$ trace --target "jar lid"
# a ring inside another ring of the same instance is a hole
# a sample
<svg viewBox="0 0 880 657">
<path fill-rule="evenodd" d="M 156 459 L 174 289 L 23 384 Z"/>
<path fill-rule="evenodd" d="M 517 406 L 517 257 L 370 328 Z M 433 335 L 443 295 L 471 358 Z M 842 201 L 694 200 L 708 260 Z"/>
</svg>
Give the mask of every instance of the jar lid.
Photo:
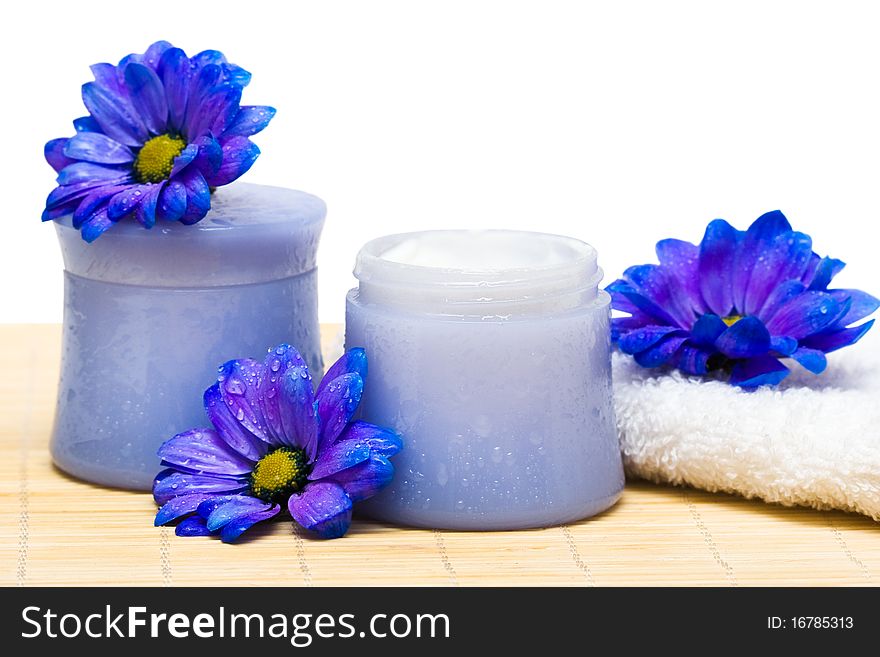
<svg viewBox="0 0 880 657">
<path fill-rule="evenodd" d="M 218 189 L 212 196 L 212 208 L 204 219 L 195 225 L 160 221 L 149 231 L 132 219 L 122 220 L 91 244 L 84 242 L 69 216 L 55 222 L 65 267 L 69 273 L 88 279 L 121 284 L 155 287 L 213 287 L 267 282 L 295 276 L 314 269 L 318 243 L 326 212 L 326 204 L 315 196 L 291 189 L 246 183 L 238 183 Z"/>
</svg>

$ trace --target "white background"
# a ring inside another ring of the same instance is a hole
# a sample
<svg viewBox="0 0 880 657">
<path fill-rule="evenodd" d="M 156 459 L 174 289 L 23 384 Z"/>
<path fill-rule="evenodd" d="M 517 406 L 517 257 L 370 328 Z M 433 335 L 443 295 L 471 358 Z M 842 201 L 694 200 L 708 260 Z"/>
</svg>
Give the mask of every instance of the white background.
<svg viewBox="0 0 880 657">
<path fill-rule="evenodd" d="M 796 228 L 813 235 L 815 249 L 850 263 L 839 283 L 880 294 L 880 21 L 871 3 L 843 2 L 412 2 L 185 2 L 75 2 L 57 3 L 20 2 L 4 6 L 0 38 L 3 77 L 0 110 L 0 273 L 3 283 L 0 322 L 61 321 L 61 263 L 53 229 L 38 219 L 55 174 L 43 160 L 42 147 L 49 138 L 72 135 L 71 120 L 84 114 L 79 85 L 91 79 L 88 64 L 116 60 L 163 37 L 191 54 L 214 47 L 255 74 L 242 102 L 275 105 L 279 115 L 255 140 L 264 152 L 245 180 L 298 188 L 324 197 L 330 209 L 319 255 L 321 320 L 341 321 L 355 253 L 366 240 L 386 233 L 440 227 L 509 227 L 570 234 L 596 245 L 609 282 L 629 264 L 654 261 L 653 243 L 667 235 L 698 241 L 708 220 L 722 216 L 741 229 L 766 210 L 782 208 Z"/>
</svg>

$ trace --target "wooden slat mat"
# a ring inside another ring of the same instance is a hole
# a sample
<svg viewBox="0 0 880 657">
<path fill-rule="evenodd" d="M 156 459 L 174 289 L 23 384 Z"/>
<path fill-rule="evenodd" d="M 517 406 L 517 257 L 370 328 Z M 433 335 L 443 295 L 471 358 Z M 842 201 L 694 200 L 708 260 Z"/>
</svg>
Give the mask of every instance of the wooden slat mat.
<svg viewBox="0 0 880 657">
<path fill-rule="evenodd" d="M 316 541 L 298 532 L 290 521 L 265 524 L 249 532 L 251 537 L 229 546 L 212 539 L 177 539 L 171 529 L 152 527 L 155 508 L 149 495 L 99 488 L 67 477 L 52 466 L 47 447 L 54 406 L 60 331 L 57 325 L 0 325 L 3 372 L 0 384 L 0 585 L 697 585 L 877 585 L 880 581 L 880 525 L 858 515 L 775 506 L 719 494 L 630 482 L 619 505 L 593 520 L 542 530 L 492 533 L 464 533 L 403 529 L 357 518 L 347 538 L 335 541 Z M 326 338 L 331 341 L 338 327 L 327 327 Z"/>
</svg>

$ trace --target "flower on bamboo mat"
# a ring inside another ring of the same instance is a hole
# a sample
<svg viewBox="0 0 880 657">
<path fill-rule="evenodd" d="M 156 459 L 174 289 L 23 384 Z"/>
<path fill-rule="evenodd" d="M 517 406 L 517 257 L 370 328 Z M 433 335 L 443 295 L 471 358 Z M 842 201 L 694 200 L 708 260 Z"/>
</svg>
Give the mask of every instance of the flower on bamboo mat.
<svg viewBox="0 0 880 657">
<path fill-rule="evenodd" d="M 252 74 L 228 61 L 220 51 L 208 50 L 191 57 L 166 41 L 153 43 L 144 54 L 129 54 L 115 66 L 104 62 L 91 67 L 95 80 L 82 86 L 82 98 L 90 115 L 74 120 L 75 136 L 50 140 L 45 147 L 45 158 L 56 171 L 58 186 L 49 194 L 42 217 L 46 221 L 73 214 L 73 224 L 90 243 L 117 222 L 132 217 L 149 229 L 159 220 L 194 224 L 205 217 L 211 205 L 211 190 L 230 183 L 250 169 L 261 151 L 248 138 L 266 127 L 276 111 L 269 106 L 240 106 L 242 92 Z"/>
<path fill-rule="evenodd" d="M 699 245 L 676 239 L 665 239 L 655 245 L 659 263 L 633 266 L 606 288 L 612 298 L 612 307 L 629 315 L 612 319 L 612 338 L 622 351 L 633 356 L 644 367 L 670 366 L 693 376 L 717 372 L 726 375 L 731 384 L 746 388 L 777 384 L 790 373 L 780 359 L 792 359 L 816 375 L 826 369 L 826 353 L 854 344 L 872 327 L 874 320 L 853 326 L 880 306 L 878 299 L 858 289 L 828 289 L 833 277 L 845 266 L 842 261 L 814 253 L 810 236 L 793 230 L 783 213 L 774 210 L 759 217 L 745 232 L 720 219 L 710 222 Z"/>
<path fill-rule="evenodd" d="M 167 468 L 156 477 L 153 488 L 154 499 L 161 506 L 154 521 L 158 527 L 180 519 L 175 532 L 181 536 L 218 535 L 225 542 L 233 541 L 254 524 L 276 516 L 285 508 L 297 523 L 325 538 L 344 536 L 351 522 L 353 504 L 373 496 L 391 481 L 394 470 L 389 458 L 402 449 L 402 440 L 393 430 L 351 419 L 360 401 L 367 373 L 367 359 L 364 349 L 351 349 L 330 368 L 315 390 L 306 363 L 296 349 L 284 343 L 269 352 L 263 363 L 249 359 L 232 360 L 220 367 L 218 381 L 204 392 L 204 405 L 213 428 L 195 428 L 177 435 L 161 445 L 158 453 Z"/>
</svg>

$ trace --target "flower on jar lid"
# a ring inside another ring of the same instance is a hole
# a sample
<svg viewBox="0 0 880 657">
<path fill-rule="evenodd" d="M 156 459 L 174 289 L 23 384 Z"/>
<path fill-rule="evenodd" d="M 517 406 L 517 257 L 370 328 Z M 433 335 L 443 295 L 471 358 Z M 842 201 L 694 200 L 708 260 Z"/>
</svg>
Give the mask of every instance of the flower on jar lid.
<svg viewBox="0 0 880 657">
<path fill-rule="evenodd" d="M 761 216 L 744 232 L 719 219 L 710 222 L 699 245 L 675 239 L 664 239 L 655 246 L 660 265 L 649 264 L 629 267 L 622 278 L 606 287 L 612 298 L 612 307 L 630 315 L 612 319 L 612 338 L 623 352 L 633 355 L 642 367 L 670 366 L 691 375 L 705 375 L 711 371 L 726 372 L 730 383 L 746 388 L 777 384 L 790 373 L 781 360 L 791 358 L 813 373 L 820 374 L 827 365 L 826 354 L 857 342 L 873 325 L 874 320 L 852 326 L 878 309 L 880 300 L 858 289 L 827 289 L 832 279 L 845 266 L 842 261 L 815 254 L 810 236 L 794 231 L 781 211 L 772 211 Z"/>
<path fill-rule="evenodd" d="M 250 82 L 250 73 L 226 60 L 221 51 L 207 50 L 190 58 L 181 50 L 162 40 L 150 46 L 144 54 L 128 54 L 116 66 L 102 62 L 91 67 L 95 80 L 82 85 L 82 98 L 90 115 L 74 120 L 75 136 L 50 140 L 45 147 L 45 158 L 58 173 L 56 188 L 49 194 L 42 217 L 44 221 L 72 214 L 73 224 L 87 241 L 92 242 L 116 222 L 132 217 L 149 229 L 159 220 L 193 224 L 204 218 L 211 205 L 211 190 L 236 180 L 252 166 L 261 151 L 248 138 L 266 127 L 276 111 L 268 106 L 240 106 L 242 90 Z"/>
<path fill-rule="evenodd" d="M 330 368 L 315 390 L 305 361 L 294 347 L 283 344 L 270 351 L 263 363 L 248 359 L 232 360 L 220 367 L 218 381 L 204 392 L 204 405 L 212 427 L 191 429 L 175 436 L 161 446 L 158 453 L 167 468 L 158 474 L 153 485 L 154 500 L 161 506 L 154 521 L 157 527 L 180 519 L 175 532 L 182 536 L 219 535 L 224 542 L 233 541 L 254 524 L 287 510 L 297 523 L 325 538 L 342 537 L 350 526 L 353 504 L 373 496 L 391 481 L 394 470 L 389 458 L 402 449 L 402 439 L 392 430 L 351 419 L 360 402 L 367 370 L 365 350 L 351 349 Z"/>
</svg>

